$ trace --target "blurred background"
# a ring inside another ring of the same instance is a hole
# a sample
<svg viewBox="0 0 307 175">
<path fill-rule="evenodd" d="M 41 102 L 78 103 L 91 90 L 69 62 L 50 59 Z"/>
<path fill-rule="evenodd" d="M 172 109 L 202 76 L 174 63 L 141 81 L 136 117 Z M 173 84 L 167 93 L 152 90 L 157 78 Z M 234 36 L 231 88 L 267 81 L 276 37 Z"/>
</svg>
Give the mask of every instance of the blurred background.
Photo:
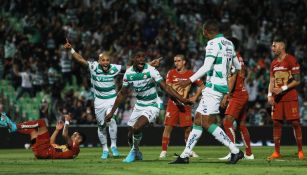
<svg viewBox="0 0 307 175">
<path fill-rule="evenodd" d="M 140 49 L 145 51 L 148 61 L 163 56 L 162 64 L 157 68 L 164 77 L 169 69 L 173 68 L 173 57 L 177 54 L 184 54 L 188 59 L 191 70 L 197 71 L 203 64 L 206 41 L 202 35 L 202 25 L 207 19 L 216 18 L 222 23 L 222 29 L 225 35 L 236 37 L 240 42 L 240 50 L 248 69 L 246 81 L 246 86 L 249 93 L 248 116 L 248 126 L 264 126 L 271 125 L 270 110 L 266 97 L 269 80 L 269 67 L 274 55 L 270 50 L 272 39 L 276 34 L 286 36 L 288 53 L 295 55 L 301 66 L 301 74 L 302 82 L 298 90 L 299 96 L 301 120 L 303 125 L 307 125 L 307 64 L 306 60 L 307 52 L 306 40 L 307 36 L 307 0 L 168 0 L 119 0 L 43 0 L 1 0 L 0 21 L 0 112 L 5 111 L 17 121 L 45 118 L 49 124 L 54 124 L 64 113 L 73 113 L 75 125 L 96 125 L 89 73 L 87 69 L 81 66 L 72 60 L 70 52 L 64 49 L 65 38 L 69 39 L 76 51 L 80 53 L 84 58 L 97 59 L 99 52 L 108 51 L 112 57 L 111 63 L 127 65 L 134 51 Z M 127 99 L 120 107 L 117 121 L 119 125 L 125 126 L 130 115 L 135 101 L 135 96 L 131 90 Z M 163 126 L 164 117 L 164 109 L 154 125 Z M 18 71 L 30 76 L 17 76 Z M 117 82 L 120 87 L 122 77 L 118 76 Z M 160 96 L 166 101 L 165 95 L 161 91 Z M 26 85 L 20 82 L 25 77 Z"/>
</svg>

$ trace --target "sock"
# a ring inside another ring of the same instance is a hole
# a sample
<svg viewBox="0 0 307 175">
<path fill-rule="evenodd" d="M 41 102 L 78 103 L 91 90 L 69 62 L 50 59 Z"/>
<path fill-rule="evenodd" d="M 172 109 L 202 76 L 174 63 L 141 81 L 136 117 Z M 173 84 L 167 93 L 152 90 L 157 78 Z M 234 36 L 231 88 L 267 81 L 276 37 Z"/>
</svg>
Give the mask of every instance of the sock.
<svg viewBox="0 0 307 175">
<path fill-rule="evenodd" d="M 112 118 L 110 122 L 108 123 L 109 127 L 109 131 L 111 143 L 111 147 L 117 147 L 117 143 L 116 145 L 117 139 L 117 125 L 115 119 Z"/>
<path fill-rule="evenodd" d="M 137 150 L 139 150 L 139 145 L 142 138 L 142 133 L 141 132 L 137 134 L 134 133 L 133 136 L 133 145 L 132 149 Z"/>
<path fill-rule="evenodd" d="M 191 152 L 198 141 L 198 140 L 201 136 L 203 131 L 203 128 L 202 127 L 197 125 L 193 125 L 193 128 L 189 135 L 188 139 L 186 143 L 186 146 L 184 150 L 180 156 L 181 158 L 185 158 L 190 156 Z"/>
<path fill-rule="evenodd" d="M 236 139 L 235 137 L 235 134 L 233 126 L 233 123 L 227 120 L 224 120 L 223 123 L 225 131 L 225 132 L 229 138 L 234 144 Z"/>
<path fill-rule="evenodd" d="M 169 137 L 162 137 L 162 151 L 167 151 L 168 146 L 169 142 Z"/>
<path fill-rule="evenodd" d="M 209 128 L 208 127 L 208 132 L 212 134 L 215 138 L 215 139 L 219 141 L 223 144 L 229 148 L 231 153 L 235 154 L 239 153 L 239 150 L 229 138 L 226 134 L 219 126 L 215 124 L 211 124 Z"/>
<path fill-rule="evenodd" d="M 240 125 L 240 129 L 241 137 L 243 141 L 244 142 L 246 155 L 250 156 L 252 154 L 250 142 L 250 137 L 249 132 L 246 126 L 247 125 Z"/>
<path fill-rule="evenodd" d="M 297 143 L 298 149 L 298 151 L 302 151 L 302 134 L 300 122 L 297 120 L 296 120 L 292 122 L 292 125 L 294 133 L 295 138 Z"/>
<path fill-rule="evenodd" d="M 102 146 L 103 151 L 108 151 L 107 141 L 107 137 L 106 128 L 104 127 L 105 128 L 98 127 L 98 137 Z"/>
<path fill-rule="evenodd" d="M 29 134 L 36 130 L 36 128 L 46 126 L 45 120 L 44 119 L 40 119 L 38 120 L 30 121 L 19 123 L 17 125 L 17 132 L 23 134 Z"/>
<path fill-rule="evenodd" d="M 282 125 L 281 122 L 280 122 L 276 120 L 274 120 L 273 123 L 273 137 L 275 145 L 275 152 L 280 153 L 280 142 L 282 129 Z"/>
</svg>

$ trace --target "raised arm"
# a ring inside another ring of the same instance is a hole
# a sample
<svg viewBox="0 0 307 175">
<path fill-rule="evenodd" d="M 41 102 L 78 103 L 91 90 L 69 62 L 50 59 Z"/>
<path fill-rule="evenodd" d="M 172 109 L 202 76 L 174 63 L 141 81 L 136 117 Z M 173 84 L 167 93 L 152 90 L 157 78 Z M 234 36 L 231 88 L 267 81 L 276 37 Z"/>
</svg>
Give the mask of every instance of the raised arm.
<svg viewBox="0 0 307 175">
<path fill-rule="evenodd" d="M 122 87 L 118 93 L 116 99 L 112 108 L 109 114 L 106 115 L 105 119 L 107 122 L 110 121 L 114 114 L 116 110 L 125 98 L 128 92 L 128 87 L 124 86 L 122 86 Z"/>
<path fill-rule="evenodd" d="M 81 64 L 85 66 L 88 66 L 88 62 L 79 54 L 72 48 L 72 46 L 66 38 L 66 43 L 64 44 L 64 48 L 69 49 L 70 49 L 71 53 L 73 57 L 73 59 L 74 59 Z"/>
<path fill-rule="evenodd" d="M 55 141 L 57 136 L 61 129 L 63 129 L 64 125 L 65 124 L 61 121 L 59 121 L 58 123 L 57 121 L 56 127 L 53 133 L 50 138 L 50 144 L 55 144 Z"/>
<path fill-rule="evenodd" d="M 72 115 L 64 115 L 65 121 L 64 127 L 63 128 L 62 135 L 64 139 L 68 145 L 71 145 L 72 141 L 70 137 L 69 138 L 68 130 L 69 124 L 72 117 L 70 116 Z"/>
</svg>

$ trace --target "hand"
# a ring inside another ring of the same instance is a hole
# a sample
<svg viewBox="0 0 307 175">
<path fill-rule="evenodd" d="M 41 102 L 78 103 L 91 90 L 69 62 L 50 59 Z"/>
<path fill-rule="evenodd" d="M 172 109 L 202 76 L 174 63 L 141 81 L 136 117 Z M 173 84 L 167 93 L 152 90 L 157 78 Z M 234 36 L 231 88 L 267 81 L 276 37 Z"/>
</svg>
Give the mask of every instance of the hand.
<svg viewBox="0 0 307 175">
<path fill-rule="evenodd" d="M 196 103 L 196 102 L 198 98 L 197 96 L 193 96 L 189 98 L 190 101 L 194 103 Z"/>
<path fill-rule="evenodd" d="M 180 87 L 184 88 L 191 84 L 192 83 L 190 79 L 186 79 L 188 80 L 180 80 L 176 83 L 175 84 L 175 85 L 179 85 Z"/>
<path fill-rule="evenodd" d="M 161 56 L 160 58 L 152 60 L 149 64 L 154 67 L 156 67 L 160 65 L 160 60 L 161 62 L 162 58 Z"/>
<path fill-rule="evenodd" d="M 56 125 L 56 130 L 60 130 L 63 129 L 64 125 L 65 124 L 61 121 L 58 121 Z"/>
<path fill-rule="evenodd" d="M 105 120 L 106 122 L 110 122 L 111 118 L 112 120 L 113 115 L 114 114 L 110 113 L 106 115 Z"/>
<path fill-rule="evenodd" d="M 65 120 L 65 121 L 69 121 L 69 123 L 72 119 L 72 115 L 71 114 L 67 114 L 63 116 Z"/>
<path fill-rule="evenodd" d="M 273 96 L 268 96 L 268 103 L 273 106 L 274 104 L 275 106 L 275 101 Z"/>
<path fill-rule="evenodd" d="M 67 38 L 66 39 L 66 43 L 64 44 L 64 48 L 69 49 L 73 48 L 72 47 L 72 46 L 69 42 Z"/>
<path fill-rule="evenodd" d="M 282 93 L 282 89 L 280 88 L 272 88 L 272 91 L 271 92 L 276 95 L 278 95 Z"/>
<path fill-rule="evenodd" d="M 229 100 L 229 96 L 227 93 L 223 98 L 220 104 L 221 108 L 225 109 L 228 105 Z"/>
</svg>

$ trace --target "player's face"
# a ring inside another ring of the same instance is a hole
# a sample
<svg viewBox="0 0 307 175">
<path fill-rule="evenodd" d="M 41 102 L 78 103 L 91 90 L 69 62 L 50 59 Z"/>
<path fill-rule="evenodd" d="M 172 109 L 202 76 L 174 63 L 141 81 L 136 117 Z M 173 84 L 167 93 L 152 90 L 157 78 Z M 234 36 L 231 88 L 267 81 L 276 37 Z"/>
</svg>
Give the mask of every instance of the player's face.
<svg viewBox="0 0 307 175">
<path fill-rule="evenodd" d="M 82 141 L 82 137 L 78 132 L 74 132 L 71 137 L 71 140 L 75 143 L 81 143 Z"/>
<path fill-rule="evenodd" d="M 142 52 L 141 54 L 137 54 L 134 59 L 134 63 L 133 65 L 138 71 L 142 71 L 144 69 L 145 61 L 145 56 Z"/>
<path fill-rule="evenodd" d="M 178 71 L 180 71 L 184 68 L 185 64 L 185 60 L 184 60 L 180 57 L 176 56 L 174 59 L 174 63 L 177 70 Z"/>
<path fill-rule="evenodd" d="M 110 58 L 106 55 L 100 54 L 99 57 L 99 63 L 102 67 L 104 72 L 105 71 L 108 71 L 110 64 Z"/>
<path fill-rule="evenodd" d="M 209 39 L 208 33 L 206 29 L 203 29 L 203 36 L 207 39 Z"/>
<path fill-rule="evenodd" d="M 279 56 L 284 48 L 284 44 L 281 42 L 273 42 L 271 48 L 272 52 L 277 56 Z"/>
</svg>

